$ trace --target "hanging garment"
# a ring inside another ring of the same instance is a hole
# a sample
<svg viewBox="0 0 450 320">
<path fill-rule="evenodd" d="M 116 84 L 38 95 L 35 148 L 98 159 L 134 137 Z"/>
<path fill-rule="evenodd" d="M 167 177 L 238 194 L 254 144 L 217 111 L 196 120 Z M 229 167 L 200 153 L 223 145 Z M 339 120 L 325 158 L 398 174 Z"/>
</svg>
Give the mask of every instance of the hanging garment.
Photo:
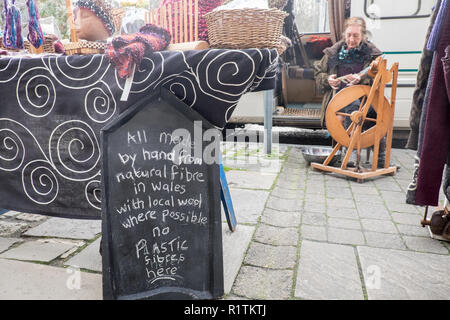
<svg viewBox="0 0 450 320">
<path fill-rule="evenodd" d="M 419 130 L 421 114 L 425 105 L 424 99 L 430 74 L 434 52 L 427 49 L 428 42 L 435 23 L 442 0 L 438 0 L 432 15 L 429 27 L 427 33 L 418 72 L 415 90 L 414 90 L 410 115 L 410 126 L 411 130 L 409 136 L 406 146 L 407 149 L 416 150 L 418 149 L 419 141 Z"/>
<path fill-rule="evenodd" d="M 446 49 L 446 55 L 442 60 L 445 77 L 445 80 L 447 92 L 447 96 L 450 100 L 450 44 Z M 444 175 L 443 192 L 449 202 L 450 202 L 450 147 L 449 145 L 447 159 L 447 163 Z"/>
<path fill-rule="evenodd" d="M 446 10 L 446 14 L 443 18 L 440 33 L 435 52 L 436 56 L 435 62 L 433 66 L 435 72 L 432 81 L 429 105 L 425 127 L 423 145 L 417 182 L 416 204 L 426 206 L 437 206 L 439 203 L 439 192 L 442 181 L 444 167 L 446 163 L 450 137 L 450 103 L 444 78 L 445 78 L 444 66 L 442 60 L 445 55 L 445 51 L 450 41 L 450 10 Z M 448 9 L 448 2 L 445 2 L 447 7 L 443 9 Z"/>
<path fill-rule="evenodd" d="M 419 172 L 420 164 L 420 158 L 422 154 L 423 140 L 424 133 L 426 122 L 426 118 L 428 110 L 429 104 L 432 81 L 434 77 L 434 68 L 430 68 L 430 72 L 426 82 L 425 83 L 426 85 L 425 94 L 423 98 L 423 105 L 419 121 L 417 133 L 417 142 L 418 146 L 417 149 L 417 153 L 415 157 L 414 169 L 413 180 L 408 187 L 406 203 L 414 205 L 416 204 L 416 200 L 417 182 Z M 435 64 L 436 57 L 434 52 L 432 56 L 432 61 L 431 65 Z"/>
</svg>

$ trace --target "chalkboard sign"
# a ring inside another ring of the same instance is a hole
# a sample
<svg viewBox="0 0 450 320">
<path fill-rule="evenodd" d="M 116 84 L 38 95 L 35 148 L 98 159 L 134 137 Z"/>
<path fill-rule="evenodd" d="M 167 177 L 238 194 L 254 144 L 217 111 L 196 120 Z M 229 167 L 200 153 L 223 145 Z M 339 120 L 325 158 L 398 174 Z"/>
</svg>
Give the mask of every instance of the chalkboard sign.
<svg viewBox="0 0 450 320">
<path fill-rule="evenodd" d="M 129 109 L 116 120 L 102 130 L 103 169 L 102 246 L 103 274 L 103 289 L 104 299 L 123 299 L 127 300 L 150 299 L 218 299 L 224 294 L 222 238 L 220 200 L 220 177 L 218 161 L 207 163 L 200 152 L 209 150 L 215 158 L 212 145 L 215 140 L 219 145 L 219 137 L 204 139 L 204 132 L 211 132 L 212 125 L 169 92 L 163 91 L 138 103 Z"/>
</svg>

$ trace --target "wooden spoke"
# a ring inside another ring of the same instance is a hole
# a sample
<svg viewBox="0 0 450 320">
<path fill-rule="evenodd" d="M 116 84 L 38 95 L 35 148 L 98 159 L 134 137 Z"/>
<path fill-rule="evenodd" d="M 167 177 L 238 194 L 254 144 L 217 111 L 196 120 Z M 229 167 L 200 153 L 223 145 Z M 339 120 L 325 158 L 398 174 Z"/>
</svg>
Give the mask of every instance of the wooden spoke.
<svg viewBox="0 0 450 320">
<path fill-rule="evenodd" d="M 351 117 L 351 114 L 340 112 L 336 112 L 336 115 L 344 116 L 349 117 Z"/>
</svg>

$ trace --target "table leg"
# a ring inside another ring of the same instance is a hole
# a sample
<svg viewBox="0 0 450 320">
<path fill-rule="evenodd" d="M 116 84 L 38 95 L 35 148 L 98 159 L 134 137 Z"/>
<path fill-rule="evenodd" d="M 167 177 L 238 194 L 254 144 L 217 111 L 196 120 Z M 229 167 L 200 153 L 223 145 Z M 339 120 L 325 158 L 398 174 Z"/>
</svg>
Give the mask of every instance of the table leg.
<svg viewBox="0 0 450 320">
<path fill-rule="evenodd" d="M 236 230 L 237 223 L 236 219 L 233 205 L 227 181 L 225 172 L 222 161 L 222 155 L 220 155 L 220 170 L 221 198 L 222 203 L 225 213 L 229 229 L 233 232 Z"/>
<path fill-rule="evenodd" d="M 273 110 L 274 90 L 268 90 L 264 92 L 264 151 L 267 155 L 272 153 L 272 136 L 273 116 Z"/>
</svg>

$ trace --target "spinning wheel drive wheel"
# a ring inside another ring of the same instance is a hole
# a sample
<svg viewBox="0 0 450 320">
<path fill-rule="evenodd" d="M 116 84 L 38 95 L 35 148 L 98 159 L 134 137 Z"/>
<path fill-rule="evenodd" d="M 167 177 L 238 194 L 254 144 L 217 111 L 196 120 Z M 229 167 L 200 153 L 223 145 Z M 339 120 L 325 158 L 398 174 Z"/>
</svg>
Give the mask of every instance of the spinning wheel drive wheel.
<svg viewBox="0 0 450 320">
<path fill-rule="evenodd" d="M 359 124 L 362 126 L 362 130 L 359 142 L 362 149 L 374 146 L 376 129 L 380 137 L 384 137 L 387 133 L 393 120 L 394 113 L 388 100 L 383 96 L 383 102 L 379 103 L 380 96 L 377 89 L 374 97 L 372 105 L 377 114 L 378 119 L 367 117 L 368 107 L 366 104 L 371 88 L 370 86 L 358 85 L 342 90 L 332 99 L 327 108 L 326 115 L 326 123 L 328 131 L 334 140 L 343 146 L 349 148 L 353 134 Z M 356 100 L 361 100 L 360 109 L 351 113 L 346 113 L 341 110 Z M 338 116 L 348 117 L 353 121 L 350 127 L 346 130 Z M 368 124 L 373 124 L 370 129 L 364 130 Z M 383 117 L 378 117 L 381 113 Z"/>
</svg>

